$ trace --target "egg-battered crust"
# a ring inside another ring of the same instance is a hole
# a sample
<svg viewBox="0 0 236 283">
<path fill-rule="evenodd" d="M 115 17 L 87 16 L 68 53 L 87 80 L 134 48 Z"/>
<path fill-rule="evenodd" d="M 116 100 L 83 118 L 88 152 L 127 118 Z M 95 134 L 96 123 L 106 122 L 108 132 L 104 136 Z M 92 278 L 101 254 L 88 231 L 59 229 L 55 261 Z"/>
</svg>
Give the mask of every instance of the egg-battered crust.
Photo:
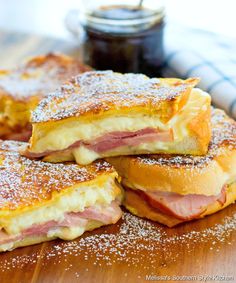
<svg viewBox="0 0 236 283">
<path fill-rule="evenodd" d="M 73 76 L 82 72 L 88 71 L 92 69 L 88 66 L 84 65 L 79 61 L 66 55 L 50 53 L 48 54 L 34 57 L 27 61 L 23 64 L 16 68 L 12 70 L 0 70 L 0 98 L 5 96 L 12 99 L 16 101 L 22 101 L 26 102 L 36 96 L 40 98 L 45 95 L 59 87 L 61 83 L 69 79 Z"/>
<path fill-rule="evenodd" d="M 93 71 L 86 72 L 75 77 L 64 85 L 57 91 L 51 94 L 41 101 L 33 113 L 32 112 L 31 123 L 43 123 L 52 121 L 56 121 L 72 117 L 81 117 L 89 119 L 95 119 L 99 116 L 128 113 L 136 113 L 140 112 L 146 114 L 159 116 L 161 120 L 168 120 L 182 108 L 185 104 L 193 87 L 197 84 L 199 80 L 195 78 L 191 78 L 187 80 L 173 79 L 164 79 L 150 78 L 141 74 L 123 74 L 110 71 Z"/>
<path fill-rule="evenodd" d="M 67 190 L 76 186 L 81 185 L 94 182 L 95 185 L 100 186 L 107 180 L 107 177 L 111 177 L 114 179 L 117 175 L 112 166 L 108 163 L 106 161 L 100 160 L 87 166 L 80 166 L 76 164 L 69 163 L 63 164 L 62 163 L 56 164 L 47 163 L 39 161 L 31 160 L 21 156 L 18 152 L 27 146 L 27 143 L 8 141 L 0 141 L 0 215 L 8 211 L 21 211 L 29 208 L 43 205 L 46 202 L 51 201 L 59 195 L 65 194 Z M 117 193 L 119 190 L 117 186 Z"/>
</svg>

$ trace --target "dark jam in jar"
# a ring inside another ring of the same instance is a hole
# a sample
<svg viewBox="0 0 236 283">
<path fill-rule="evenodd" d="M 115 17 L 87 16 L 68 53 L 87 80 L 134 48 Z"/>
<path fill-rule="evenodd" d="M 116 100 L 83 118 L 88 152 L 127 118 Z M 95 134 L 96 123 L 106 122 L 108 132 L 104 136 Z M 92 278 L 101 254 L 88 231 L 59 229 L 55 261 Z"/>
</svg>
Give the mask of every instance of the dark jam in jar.
<svg viewBox="0 0 236 283">
<path fill-rule="evenodd" d="M 83 48 L 83 56 L 86 63 L 98 70 L 106 70 L 110 69 L 115 71 L 122 72 L 144 73 L 150 76 L 161 76 L 161 70 L 163 62 L 163 40 L 164 20 L 163 11 L 154 11 L 144 8 L 125 6 L 106 6 L 98 9 L 90 13 L 82 24 L 85 32 L 85 38 Z"/>
</svg>

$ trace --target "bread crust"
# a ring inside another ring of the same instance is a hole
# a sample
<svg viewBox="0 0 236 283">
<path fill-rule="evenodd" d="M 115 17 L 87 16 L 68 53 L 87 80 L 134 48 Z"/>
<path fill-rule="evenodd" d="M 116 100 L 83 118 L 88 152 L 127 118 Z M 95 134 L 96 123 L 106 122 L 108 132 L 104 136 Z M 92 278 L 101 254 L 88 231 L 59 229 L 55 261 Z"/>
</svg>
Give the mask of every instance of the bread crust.
<svg viewBox="0 0 236 283">
<path fill-rule="evenodd" d="M 183 107 L 187 100 L 192 88 L 198 83 L 198 79 L 191 78 L 187 80 L 171 79 L 151 79 L 144 75 L 138 74 L 123 74 L 110 71 L 94 71 L 82 74 L 74 78 L 69 82 L 62 86 L 60 90 L 42 100 L 38 106 L 32 114 L 32 123 L 39 123 L 57 121 L 73 117 L 86 117 L 89 119 L 94 119 L 101 116 L 108 115 L 121 115 L 125 113 L 135 113 L 140 112 L 144 114 L 157 115 L 164 121 L 168 121 L 174 115 Z"/>
<path fill-rule="evenodd" d="M 54 53 L 49 53 L 49 54 L 33 57 L 21 65 L 11 70 L 0 70 L 0 98 L 5 97 L 20 102 L 28 102 L 36 97 L 39 99 L 60 86 L 64 82 L 70 79 L 71 77 L 83 72 L 91 70 L 89 66 L 83 64 L 79 61 L 66 55 Z"/>
<path fill-rule="evenodd" d="M 24 149 L 28 145 L 25 143 L 10 141 L 0 142 L 0 164 L 1 168 L 0 181 L 0 217 L 11 217 L 25 211 L 41 207 L 47 204 L 51 204 L 61 196 L 74 190 L 74 188 L 80 186 L 93 185 L 102 186 L 108 177 L 114 179 L 118 176 L 114 169 L 110 164 L 103 160 L 101 160 L 87 166 L 80 166 L 76 164 L 66 163 L 68 164 L 52 164 L 34 160 L 30 160 L 20 155 L 19 151 Z M 115 196 L 120 195 L 120 188 L 114 185 L 114 189 L 111 193 Z"/>
<path fill-rule="evenodd" d="M 194 137 L 198 145 L 197 148 L 199 149 L 198 154 L 203 153 L 201 154 L 206 154 L 208 149 L 209 143 L 211 139 L 211 133 L 212 135 L 211 126 L 211 106 L 206 104 L 205 107 L 207 109 L 201 109 L 201 110 L 197 116 L 193 117 L 193 118 L 188 125 L 189 131 L 190 132 L 192 137 Z"/>
<path fill-rule="evenodd" d="M 107 159 L 116 169 L 118 173 L 122 178 L 122 183 L 128 187 L 133 189 L 137 189 L 145 191 L 157 191 L 174 192 L 180 194 L 193 194 L 216 195 L 220 192 L 224 184 L 236 179 L 236 122 L 229 118 L 222 110 L 213 109 L 211 121 L 212 123 L 212 137 L 208 152 L 205 156 L 173 155 L 167 155 L 161 154 L 157 155 L 129 156 L 123 156 Z"/>
</svg>

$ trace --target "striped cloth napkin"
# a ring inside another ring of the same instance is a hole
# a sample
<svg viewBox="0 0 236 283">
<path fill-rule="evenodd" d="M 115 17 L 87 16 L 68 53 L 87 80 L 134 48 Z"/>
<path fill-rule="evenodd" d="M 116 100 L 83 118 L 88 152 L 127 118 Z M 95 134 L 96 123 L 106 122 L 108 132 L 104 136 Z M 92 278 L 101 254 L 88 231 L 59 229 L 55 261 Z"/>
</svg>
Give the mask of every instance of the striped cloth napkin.
<svg viewBox="0 0 236 283">
<path fill-rule="evenodd" d="M 165 52 L 164 77 L 179 77 L 183 78 L 192 77 L 199 77 L 201 81 L 198 86 L 211 94 L 213 105 L 223 109 L 236 120 L 236 39 L 229 38 L 212 33 L 200 30 L 186 29 L 179 27 L 167 26 L 165 37 Z"/>
</svg>

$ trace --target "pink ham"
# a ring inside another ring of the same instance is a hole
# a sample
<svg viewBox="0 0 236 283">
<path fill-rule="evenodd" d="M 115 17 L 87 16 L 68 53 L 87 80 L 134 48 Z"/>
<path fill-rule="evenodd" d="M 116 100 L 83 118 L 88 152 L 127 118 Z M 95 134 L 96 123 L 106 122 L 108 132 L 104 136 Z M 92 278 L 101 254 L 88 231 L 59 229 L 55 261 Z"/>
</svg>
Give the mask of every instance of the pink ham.
<svg viewBox="0 0 236 283">
<path fill-rule="evenodd" d="M 136 146 L 142 143 L 145 143 L 157 141 L 161 141 L 165 142 L 173 140 L 173 136 L 172 131 L 160 131 L 156 129 L 152 128 L 147 128 L 134 132 L 114 132 L 106 134 L 103 136 L 94 140 L 94 141 L 86 146 L 88 148 L 98 153 L 108 151 L 118 147 L 127 146 Z"/>
<path fill-rule="evenodd" d="M 29 124 L 24 127 L 26 128 L 20 129 L 22 128 L 17 128 L 13 130 L 12 131 L 12 132 L 8 134 L 3 136 L 2 139 L 6 140 L 10 140 L 21 141 L 25 142 L 29 141 L 30 138 L 32 133 L 32 126 Z"/>
<path fill-rule="evenodd" d="M 5 231 L 0 229 L 0 245 L 20 240 L 27 236 L 32 236 L 45 235 L 51 228 L 56 229 L 62 227 L 75 227 L 73 226 L 86 227 L 88 220 L 96 220 L 101 222 L 105 224 L 114 223 L 121 217 L 122 212 L 117 202 L 113 201 L 110 206 L 92 207 L 86 208 L 83 212 L 79 212 L 75 213 L 76 212 L 65 213 L 63 221 L 49 221 L 45 223 L 39 224 L 34 225 L 29 228 L 25 229 L 20 235 L 8 235 Z"/>
<path fill-rule="evenodd" d="M 225 185 L 219 195 L 213 196 L 198 195 L 196 194 L 181 195 L 176 193 L 162 192 L 161 191 L 157 192 L 146 192 L 138 191 L 137 193 L 143 197 L 152 207 L 156 208 L 166 214 L 171 215 L 179 219 L 184 220 L 190 220 L 196 218 L 204 212 L 208 208 L 206 207 L 210 205 L 217 201 L 223 205 L 226 200 L 226 196 Z"/>
<path fill-rule="evenodd" d="M 21 233 L 25 236 L 36 234 L 43 234 L 47 233 L 48 230 L 52 227 L 53 227 L 57 226 L 57 222 L 55 221 L 50 221 L 42 224 L 34 225 L 29 228 L 28 228 Z"/>
<path fill-rule="evenodd" d="M 116 202 L 112 202 L 112 203 L 110 206 L 105 208 L 101 207 L 95 210 L 94 208 L 88 208 L 82 212 L 80 213 L 81 217 L 88 219 L 92 219 L 95 220 L 100 221 L 105 224 L 114 223 L 116 223 L 121 216 L 121 212 L 122 213 L 119 206 L 118 206 Z"/>
<path fill-rule="evenodd" d="M 34 225 L 27 229 L 22 232 L 24 236 L 35 234 L 43 234 L 47 233 L 50 229 L 56 227 L 56 228 L 61 227 L 65 227 L 78 226 L 82 227 L 86 226 L 87 222 L 87 219 L 83 219 L 81 215 L 80 214 L 82 213 L 67 213 L 69 214 L 65 214 L 64 220 L 60 222 L 56 221 L 51 221 L 41 224 Z"/>
<path fill-rule="evenodd" d="M 4 230 L 0 229 L 0 243 L 1 245 L 4 244 L 8 243 L 12 241 L 16 241 L 22 239 L 22 235 L 16 235 L 18 236 L 13 235 L 11 236 L 7 234 Z"/>
<path fill-rule="evenodd" d="M 119 131 L 108 133 L 90 142 L 77 141 L 62 151 L 46 151 L 41 153 L 37 153 L 25 152 L 24 155 L 30 158 L 37 158 L 42 157 L 48 155 L 52 153 L 61 152 L 78 147 L 81 145 L 83 145 L 89 149 L 99 153 L 104 152 L 123 146 L 136 146 L 142 143 L 147 143 L 151 142 L 158 141 L 166 142 L 173 141 L 173 132 L 171 129 L 167 131 L 163 131 L 153 128 L 146 128 L 133 132 L 123 131 Z"/>
<path fill-rule="evenodd" d="M 31 130 L 25 130 L 27 131 L 23 131 L 19 133 L 14 133 L 8 134 L 8 135 L 4 137 L 4 139 L 11 140 L 26 142 L 28 142 L 31 136 L 32 132 Z"/>
<path fill-rule="evenodd" d="M 70 213 L 66 213 L 64 216 L 64 217 L 63 221 L 59 222 L 58 222 L 53 226 L 69 227 L 76 226 L 85 227 L 87 223 L 88 222 L 86 218 L 83 217 L 82 212 L 76 213 L 72 212 Z M 88 207 L 86 210 L 89 209 Z M 93 210 L 95 209 L 93 208 L 92 208 Z"/>
</svg>

